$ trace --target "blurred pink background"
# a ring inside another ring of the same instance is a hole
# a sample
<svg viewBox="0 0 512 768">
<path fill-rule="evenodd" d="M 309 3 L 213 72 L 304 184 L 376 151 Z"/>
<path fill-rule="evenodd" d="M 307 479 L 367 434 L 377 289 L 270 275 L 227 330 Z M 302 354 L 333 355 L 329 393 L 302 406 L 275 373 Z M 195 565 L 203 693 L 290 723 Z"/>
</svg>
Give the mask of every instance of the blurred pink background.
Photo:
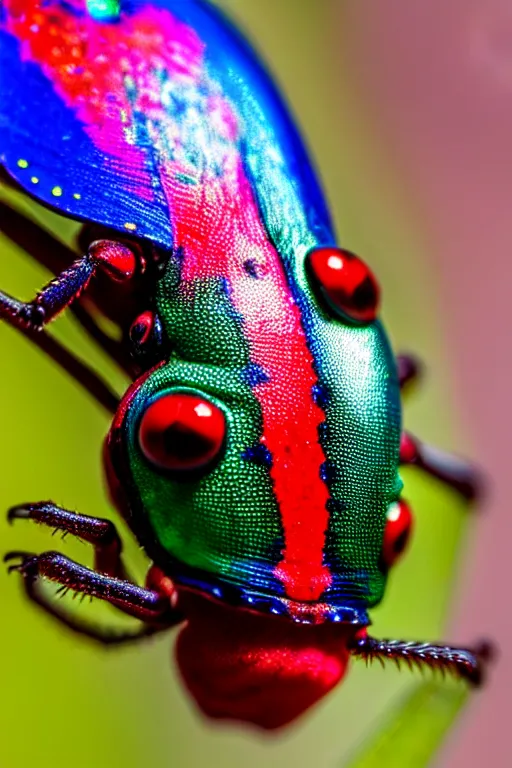
<svg viewBox="0 0 512 768">
<path fill-rule="evenodd" d="M 497 639 L 501 653 L 484 696 L 476 696 L 459 730 L 452 734 L 437 765 L 470 768 L 490 764 L 498 768 L 512 765 L 508 706 L 512 679 L 512 625 L 509 615 L 512 530 L 510 451 L 512 372 L 512 4 L 506 0 L 359 0 L 344 5 L 344 23 L 351 31 L 350 39 L 343 35 L 343 67 L 350 60 L 371 125 L 401 177 L 430 247 L 441 299 L 447 348 L 452 357 L 458 411 L 471 425 L 474 446 L 469 450 L 491 474 L 492 491 L 472 530 L 448 634 L 451 640 L 468 643 L 484 635 Z"/>
</svg>

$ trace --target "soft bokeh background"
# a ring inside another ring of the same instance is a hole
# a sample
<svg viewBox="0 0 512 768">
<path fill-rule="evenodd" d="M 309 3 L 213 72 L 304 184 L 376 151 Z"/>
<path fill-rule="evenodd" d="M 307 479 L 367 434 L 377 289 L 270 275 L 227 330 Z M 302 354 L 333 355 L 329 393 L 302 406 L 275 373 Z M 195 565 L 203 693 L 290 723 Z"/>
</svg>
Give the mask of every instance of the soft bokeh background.
<svg viewBox="0 0 512 768">
<path fill-rule="evenodd" d="M 475 697 L 451 735 L 438 764 L 449 766 L 511 765 L 506 717 L 511 671 L 506 645 L 510 637 L 506 567 L 511 528 L 507 505 L 512 475 L 508 470 L 509 317 L 511 269 L 507 257 L 512 238 L 512 220 L 508 213 L 511 188 L 512 14 L 503 0 L 223 0 L 218 4 L 230 12 L 257 45 L 286 93 L 315 157 L 331 201 L 341 242 L 370 261 L 383 286 L 385 318 L 396 350 L 414 350 L 428 362 L 428 380 L 406 403 L 406 425 L 428 440 L 479 458 L 494 478 L 493 494 L 464 537 L 465 508 L 450 491 L 409 471 L 405 476 L 407 492 L 418 516 L 415 538 L 409 554 L 393 575 L 384 606 L 374 611 L 375 634 L 408 638 L 449 638 L 466 644 L 485 634 L 499 638 L 503 652 L 489 688 Z M 156 766 L 291 766 L 340 767 L 414 684 L 411 673 L 355 664 L 344 685 L 287 732 L 272 737 L 230 726 L 214 726 L 201 720 L 177 679 L 172 657 L 173 633 L 144 646 L 104 652 L 69 635 L 24 601 L 18 581 L 0 570 L 1 630 L 0 766 L 19 768 L 30 766 Z M 109 421 L 97 405 L 17 333 L 1 325 L 2 372 L 0 390 L 2 420 L 0 509 L 22 501 L 48 498 L 86 513 L 115 518 L 102 489 L 99 449 Z M 48 277 L 22 253 L 1 242 L 0 286 L 16 296 L 29 298 Z M 91 347 L 69 318 L 62 318 L 53 330 L 122 390 L 126 383 L 108 361 Z M 22 521 L 12 529 L 0 521 L 1 549 L 43 550 L 61 543 Z M 120 522 L 129 559 L 141 579 L 147 563 Z M 69 239 L 75 228 L 31 206 L 29 210 Z M 89 548 L 68 539 L 61 547 L 71 557 L 90 564 Z M 108 609 L 85 603 L 80 609 L 111 621 L 118 620 Z"/>
</svg>

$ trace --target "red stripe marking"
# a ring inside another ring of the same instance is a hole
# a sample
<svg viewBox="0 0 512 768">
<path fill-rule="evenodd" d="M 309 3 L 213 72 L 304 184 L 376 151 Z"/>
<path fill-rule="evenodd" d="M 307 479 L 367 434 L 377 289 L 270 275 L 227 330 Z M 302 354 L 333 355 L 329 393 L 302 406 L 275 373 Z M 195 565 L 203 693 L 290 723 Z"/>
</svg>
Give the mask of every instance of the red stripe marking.
<svg viewBox="0 0 512 768">
<path fill-rule="evenodd" d="M 269 377 L 268 382 L 257 384 L 254 390 L 262 409 L 264 431 L 263 440 L 273 457 L 273 465 L 270 471 L 282 518 L 285 542 L 282 561 L 276 569 L 276 575 L 283 583 L 288 597 L 299 601 L 318 600 L 331 581 L 330 570 L 322 563 L 328 518 L 326 507 L 329 493 L 319 476 L 319 468 L 325 457 L 318 442 L 317 429 L 325 415 L 312 399 L 312 388 L 316 381 L 312 356 L 307 345 L 299 310 L 293 300 L 278 253 L 268 240 L 251 189 L 240 164 L 230 178 L 213 179 L 202 189 L 187 187 L 169 179 L 168 195 L 175 225 L 175 245 L 183 247 L 185 256 L 181 278 L 186 282 L 209 277 L 228 278 L 234 306 L 243 317 L 243 327 L 250 346 L 251 361 L 261 367 Z M 260 278 L 250 277 L 242 265 L 250 258 L 255 265 Z"/>
</svg>

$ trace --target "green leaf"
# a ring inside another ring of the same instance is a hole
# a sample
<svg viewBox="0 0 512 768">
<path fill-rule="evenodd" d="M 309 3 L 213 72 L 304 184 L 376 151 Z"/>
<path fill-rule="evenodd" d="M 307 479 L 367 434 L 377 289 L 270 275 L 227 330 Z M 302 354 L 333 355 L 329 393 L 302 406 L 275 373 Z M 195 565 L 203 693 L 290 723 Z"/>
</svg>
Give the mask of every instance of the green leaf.
<svg viewBox="0 0 512 768">
<path fill-rule="evenodd" d="M 428 766 L 469 695 L 469 687 L 462 683 L 450 683 L 445 680 L 426 682 L 418 685 L 405 698 L 402 704 L 384 724 L 372 741 L 356 754 L 354 758 L 343 764 L 346 768 L 392 768 L 396 766 L 402 768 L 422 768 Z"/>
</svg>

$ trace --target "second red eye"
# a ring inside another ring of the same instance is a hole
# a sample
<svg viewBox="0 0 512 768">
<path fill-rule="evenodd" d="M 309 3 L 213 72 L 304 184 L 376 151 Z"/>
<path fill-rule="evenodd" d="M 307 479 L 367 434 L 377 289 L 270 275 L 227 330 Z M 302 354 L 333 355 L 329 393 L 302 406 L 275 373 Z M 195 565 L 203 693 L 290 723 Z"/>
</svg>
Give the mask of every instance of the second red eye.
<svg viewBox="0 0 512 768">
<path fill-rule="evenodd" d="M 383 541 L 382 556 L 383 563 L 386 568 L 391 567 L 404 551 L 409 541 L 413 523 L 412 514 L 408 504 L 403 500 L 399 500 L 391 505 L 388 509 Z"/>
<path fill-rule="evenodd" d="M 212 403 L 195 394 L 182 392 L 171 392 L 160 397 L 149 406 L 142 417 L 139 429 L 139 443 L 142 451 L 148 460 L 159 468 L 177 471 L 195 470 L 203 468 L 216 459 L 223 448 L 226 432 L 226 422 L 222 410 Z"/>
<path fill-rule="evenodd" d="M 376 280 L 370 269 L 360 258 L 348 251 L 334 247 L 315 248 L 306 256 L 306 266 L 314 288 L 318 291 L 330 307 L 339 312 L 347 319 L 359 324 L 369 324 L 376 319 L 379 302 L 379 288 Z"/>
</svg>

